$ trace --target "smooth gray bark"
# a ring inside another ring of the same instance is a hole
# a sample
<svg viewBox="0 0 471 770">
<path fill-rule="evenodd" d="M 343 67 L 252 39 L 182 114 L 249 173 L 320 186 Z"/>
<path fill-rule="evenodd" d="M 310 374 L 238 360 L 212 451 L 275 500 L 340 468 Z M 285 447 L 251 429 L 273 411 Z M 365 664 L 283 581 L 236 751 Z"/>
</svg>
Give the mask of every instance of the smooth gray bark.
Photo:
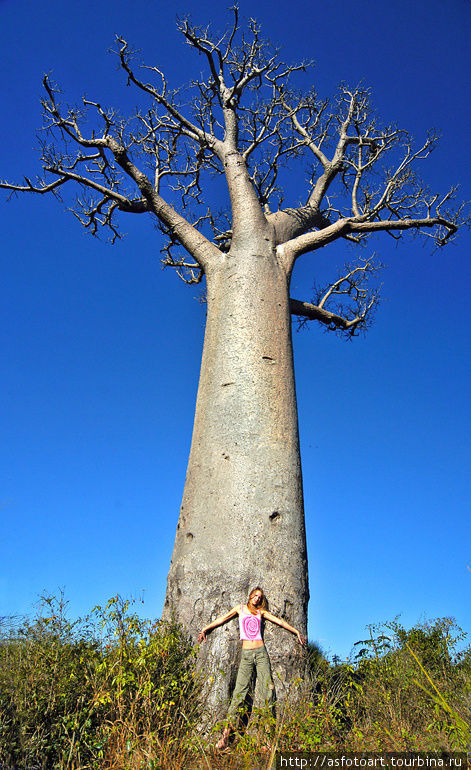
<svg viewBox="0 0 471 770">
<path fill-rule="evenodd" d="M 231 251 L 220 265 L 207 273 L 208 299 L 207 321 L 192 443 L 165 604 L 165 614 L 173 613 L 194 638 L 203 626 L 232 607 L 245 601 L 251 588 L 261 584 L 270 602 L 270 609 L 306 634 L 308 592 L 305 530 L 287 276 L 267 241 L 256 253 Z M 210 704 L 224 706 L 234 681 L 239 648 L 237 621 L 214 630 L 200 649 L 200 664 L 208 675 L 215 674 Z M 271 658 L 278 692 L 283 691 L 291 678 L 302 670 L 303 658 L 296 637 L 276 626 L 266 629 L 266 642 Z"/>
</svg>

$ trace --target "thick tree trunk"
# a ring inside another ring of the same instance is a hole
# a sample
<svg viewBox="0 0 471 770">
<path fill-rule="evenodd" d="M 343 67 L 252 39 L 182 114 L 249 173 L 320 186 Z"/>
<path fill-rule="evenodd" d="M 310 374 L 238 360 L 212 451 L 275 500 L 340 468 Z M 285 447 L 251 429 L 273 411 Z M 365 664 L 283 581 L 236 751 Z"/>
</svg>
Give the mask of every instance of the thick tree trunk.
<svg viewBox="0 0 471 770">
<path fill-rule="evenodd" d="M 173 613 L 194 638 L 205 624 L 247 599 L 249 591 L 259 584 L 267 595 L 270 611 L 282 617 L 305 634 L 308 596 L 307 565 L 302 486 L 287 277 L 267 244 L 265 254 L 228 254 L 224 263 L 207 272 L 207 321 L 192 444 L 174 551 L 169 573 L 164 615 Z M 209 702 L 214 711 L 225 708 L 234 683 L 239 653 L 237 620 L 213 630 L 200 650 L 200 663 L 207 675 L 215 674 Z M 301 672 L 303 656 L 296 638 L 285 630 L 268 622 L 265 637 L 272 664 L 278 696 L 293 677 Z"/>
</svg>

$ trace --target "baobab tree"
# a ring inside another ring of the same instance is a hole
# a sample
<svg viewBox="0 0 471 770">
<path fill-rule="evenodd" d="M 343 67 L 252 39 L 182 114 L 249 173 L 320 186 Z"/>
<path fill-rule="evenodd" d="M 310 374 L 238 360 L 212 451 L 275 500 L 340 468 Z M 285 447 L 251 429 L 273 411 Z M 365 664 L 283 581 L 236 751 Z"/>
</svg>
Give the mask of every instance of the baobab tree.
<svg viewBox="0 0 471 770">
<path fill-rule="evenodd" d="M 260 583 L 268 594 L 272 610 L 305 633 L 308 601 L 307 566 L 301 469 L 291 339 L 291 316 L 317 322 L 340 335 L 355 336 L 369 324 L 379 299 L 372 281 L 378 268 L 373 258 L 363 256 L 340 271 L 308 301 L 289 297 L 290 279 L 295 262 L 336 241 L 362 246 L 371 234 L 383 232 L 396 239 L 408 231 L 428 235 L 438 247 L 452 240 L 463 214 L 453 206 L 454 189 L 439 195 L 428 192 L 415 172 L 417 162 L 428 157 L 438 139 L 431 132 L 419 146 L 397 126 L 380 124 L 372 112 L 368 90 L 342 86 L 334 100 L 321 99 L 314 89 L 301 93 L 298 85 L 310 63 L 286 64 L 262 36 L 254 20 L 243 30 L 235 7 L 230 28 L 219 37 L 184 20 L 177 25 L 185 40 L 204 62 L 207 76 L 191 83 L 187 91 L 172 89 L 158 66 L 139 67 L 126 40 L 118 36 L 115 52 L 127 82 L 142 98 L 142 107 L 126 119 L 97 100 L 84 98 L 81 109 L 61 104 L 59 90 L 48 75 L 44 79 L 44 132 L 40 145 L 43 175 L 35 179 L 26 176 L 21 184 L 3 181 L 1 187 L 12 192 L 62 195 L 70 207 L 69 190 L 76 189 L 74 214 L 94 236 L 103 228 L 116 241 L 122 214 L 148 214 L 158 223 L 165 264 L 189 285 L 206 281 L 207 320 L 191 450 L 163 613 L 173 613 L 193 637 L 210 618 L 241 602 L 253 586 Z M 210 636 L 201 651 L 201 662 L 208 672 L 233 672 L 238 648 L 234 626 L 229 625 Z M 277 681 L 285 682 L 301 669 L 294 638 L 278 631 L 267 637 Z M 299 201 L 283 202 L 283 178 L 288 173 L 297 179 Z M 231 676 L 219 677 L 214 697 L 221 700 L 231 686 Z"/>
</svg>

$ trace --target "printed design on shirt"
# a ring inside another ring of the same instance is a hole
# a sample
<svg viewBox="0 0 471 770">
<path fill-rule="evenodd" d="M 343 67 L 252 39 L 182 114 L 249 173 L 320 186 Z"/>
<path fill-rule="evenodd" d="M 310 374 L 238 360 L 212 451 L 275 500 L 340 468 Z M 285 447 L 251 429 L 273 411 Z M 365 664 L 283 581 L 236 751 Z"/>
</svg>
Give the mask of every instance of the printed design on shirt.
<svg viewBox="0 0 471 770">
<path fill-rule="evenodd" d="M 254 639 L 258 635 L 260 626 L 260 622 L 258 617 L 253 615 L 243 616 L 242 622 L 242 626 L 245 633 L 248 639 Z"/>
</svg>

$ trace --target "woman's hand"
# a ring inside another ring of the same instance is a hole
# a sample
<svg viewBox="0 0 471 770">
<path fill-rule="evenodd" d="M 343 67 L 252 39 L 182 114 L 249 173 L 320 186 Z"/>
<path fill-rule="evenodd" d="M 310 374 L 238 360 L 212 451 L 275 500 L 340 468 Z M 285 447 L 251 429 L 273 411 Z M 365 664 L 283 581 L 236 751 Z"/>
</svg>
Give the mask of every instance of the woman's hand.
<svg viewBox="0 0 471 770">
<path fill-rule="evenodd" d="M 303 646 L 306 644 L 306 640 L 301 634 L 299 631 L 296 631 L 296 635 L 300 644 Z"/>
<path fill-rule="evenodd" d="M 198 636 L 198 643 L 201 643 L 205 641 L 206 639 L 206 631 L 203 629 Z"/>
</svg>

